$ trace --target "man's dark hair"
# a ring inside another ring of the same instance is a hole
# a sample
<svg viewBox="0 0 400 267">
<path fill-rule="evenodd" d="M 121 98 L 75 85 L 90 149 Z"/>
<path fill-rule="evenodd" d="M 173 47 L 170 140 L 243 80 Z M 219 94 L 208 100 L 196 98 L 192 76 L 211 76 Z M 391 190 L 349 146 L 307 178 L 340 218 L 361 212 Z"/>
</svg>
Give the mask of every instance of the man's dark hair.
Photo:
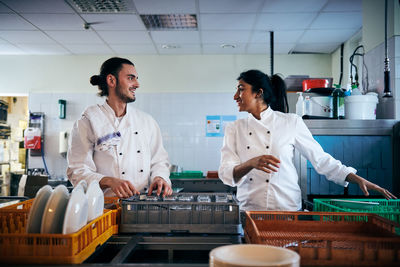
<svg viewBox="0 0 400 267">
<path fill-rule="evenodd" d="M 98 95 L 101 96 L 108 96 L 109 92 L 108 91 L 108 86 L 106 80 L 107 75 L 112 74 L 116 79 L 118 83 L 118 75 L 120 71 L 122 68 L 123 64 L 126 64 L 134 66 L 134 64 L 129 60 L 124 58 L 114 57 L 105 61 L 102 65 L 100 69 L 100 75 L 93 75 L 90 79 L 90 83 L 93 85 L 97 85 L 99 89 Z"/>
</svg>

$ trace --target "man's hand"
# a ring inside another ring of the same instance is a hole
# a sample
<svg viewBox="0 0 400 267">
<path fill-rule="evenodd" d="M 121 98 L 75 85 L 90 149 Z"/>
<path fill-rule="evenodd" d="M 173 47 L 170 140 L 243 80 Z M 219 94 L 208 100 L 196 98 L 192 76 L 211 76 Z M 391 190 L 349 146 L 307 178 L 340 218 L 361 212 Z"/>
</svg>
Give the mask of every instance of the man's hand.
<svg viewBox="0 0 400 267">
<path fill-rule="evenodd" d="M 129 181 L 113 177 L 103 177 L 99 182 L 102 189 L 106 188 L 110 188 L 115 194 L 117 197 L 122 198 L 126 198 L 131 197 L 131 196 L 140 194 L 140 193 Z"/>
<path fill-rule="evenodd" d="M 398 198 L 389 191 L 388 190 L 381 187 L 353 173 L 351 173 L 346 177 L 346 181 L 358 184 L 365 196 L 369 196 L 369 194 L 368 190 L 373 190 L 378 192 L 383 195 L 386 199 L 396 199 Z"/>
<path fill-rule="evenodd" d="M 159 196 L 163 190 L 163 197 L 171 195 L 173 191 L 169 184 L 163 179 L 160 177 L 158 176 L 154 178 L 153 182 L 152 182 L 148 191 L 148 195 L 151 195 L 153 190 L 157 189 L 157 193 L 155 193 Z"/>
</svg>

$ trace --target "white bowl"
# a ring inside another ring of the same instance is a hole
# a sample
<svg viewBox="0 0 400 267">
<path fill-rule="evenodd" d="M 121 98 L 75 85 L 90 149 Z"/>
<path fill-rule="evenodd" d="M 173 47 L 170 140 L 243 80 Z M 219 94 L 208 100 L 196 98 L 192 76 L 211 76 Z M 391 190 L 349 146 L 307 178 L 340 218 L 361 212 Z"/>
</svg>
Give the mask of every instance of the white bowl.
<svg viewBox="0 0 400 267">
<path fill-rule="evenodd" d="M 212 250 L 209 255 L 209 259 L 210 267 L 237 267 L 242 266 L 253 267 L 266 266 L 270 267 L 274 266 L 285 267 L 296 267 L 300 266 L 300 256 L 294 251 L 284 248 L 266 245 L 250 244 L 240 244 L 238 245 L 230 245 L 218 247 Z"/>
</svg>

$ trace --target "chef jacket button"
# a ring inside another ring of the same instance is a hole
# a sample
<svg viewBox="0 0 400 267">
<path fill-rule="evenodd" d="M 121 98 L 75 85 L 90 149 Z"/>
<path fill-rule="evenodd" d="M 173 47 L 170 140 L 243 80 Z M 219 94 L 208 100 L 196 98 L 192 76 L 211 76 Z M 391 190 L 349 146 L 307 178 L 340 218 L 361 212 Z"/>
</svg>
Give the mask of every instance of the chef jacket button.
<svg viewBox="0 0 400 267">
<path fill-rule="evenodd" d="M 269 149 L 269 146 L 266 146 L 266 149 Z"/>
<path fill-rule="evenodd" d="M 250 149 L 250 146 L 247 146 L 247 149 Z"/>
<path fill-rule="evenodd" d="M 143 169 L 141 169 L 140 172 L 143 172 Z"/>
<path fill-rule="evenodd" d="M 137 150 L 137 153 L 140 153 L 140 150 Z"/>
<path fill-rule="evenodd" d="M 122 155 L 122 153 L 119 153 L 119 155 Z"/>
<path fill-rule="evenodd" d="M 249 135 L 252 135 L 252 132 L 249 132 Z"/>
<path fill-rule="evenodd" d="M 267 134 L 270 134 L 270 131 L 267 131 Z"/>
<path fill-rule="evenodd" d="M 138 134 L 137 130 L 135 133 L 134 131 L 134 134 Z"/>
<path fill-rule="evenodd" d="M 266 182 L 269 183 L 269 180 L 267 178 Z"/>
<path fill-rule="evenodd" d="M 251 181 L 254 179 L 250 178 L 248 179 Z"/>
<path fill-rule="evenodd" d="M 122 174 L 125 174 L 125 172 L 122 172 Z"/>
</svg>

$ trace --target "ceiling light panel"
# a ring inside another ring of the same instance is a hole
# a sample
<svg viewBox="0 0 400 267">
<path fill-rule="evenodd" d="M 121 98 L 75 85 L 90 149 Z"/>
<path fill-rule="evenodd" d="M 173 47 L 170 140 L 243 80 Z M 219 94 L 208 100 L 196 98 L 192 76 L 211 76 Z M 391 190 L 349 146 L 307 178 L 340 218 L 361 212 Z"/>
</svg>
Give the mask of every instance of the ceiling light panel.
<svg viewBox="0 0 400 267">
<path fill-rule="evenodd" d="M 77 12 L 82 13 L 129 13 L 134 11 L 133 5 L 132 1 L 124 0 L 66 0 L 74 7 Z"/>
<path fill-rule="evenodd" d="M 180 30 L 185 29 L 192 30 L 197 29 L 197 19 L 195 14 L 164 14 L 160 15 L 140 15 L 141 19 L 148 30 Z"/>
<path fill-rule="evenodd" d="M 167 0 L 169 1 L 161 0 L 133 0 L 136 9 L 139 14 L 192 14 L 196 13 L 196 0 Z"/>
</svg>

